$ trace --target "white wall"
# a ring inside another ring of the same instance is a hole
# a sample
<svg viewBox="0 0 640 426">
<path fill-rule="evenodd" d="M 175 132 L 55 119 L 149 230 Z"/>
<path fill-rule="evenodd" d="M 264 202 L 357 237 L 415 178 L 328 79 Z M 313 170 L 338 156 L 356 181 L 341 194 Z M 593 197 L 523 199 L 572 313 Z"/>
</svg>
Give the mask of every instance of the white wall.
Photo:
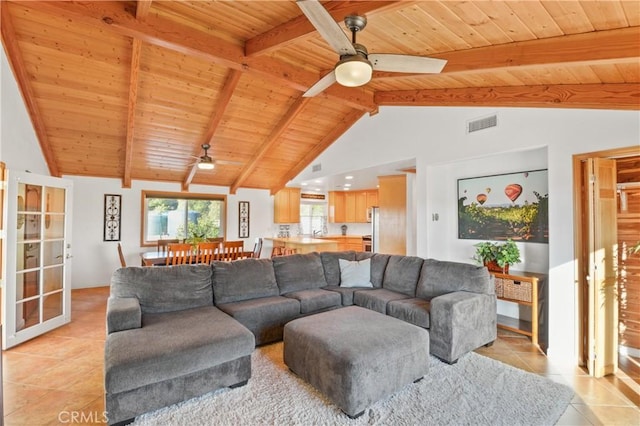
<svg viewBox="0 0 640 426">
<path fill-rule="evenodd" d="M 621 147 L 640 146 L 640 112 L 634 111 L 548 109 L 395 107 L 381 109 L 378 115 L 363 118 L 315 161 L 323 163 L 323 174 L 330 175 L 415 157 L 417 169 L 415 186 L 417 251 L 419 256 L 451 260 L 468 260 L 473 253 L 473 240 L 458 240 L 455 225 L 457 202 L 455 181 L 458 176 L 480 175 L 539 168 L 544 162 L 545 151 L 549 182 L 549 220 L 550 238 L 547 257 L 540 245 L 526 244 L 524 269 L 543 270 L 548 257 L 550 326 L 549 356 L 576 360 L 576 292 L 573 238 L 574 233 L 573 208 L 572 155 Z M 498 113 L 498 127 L 471 134 L 465 132 L 466 121 Z M 295 179 L 303 180 L 318 178 L 309 168 Z M 439 212 L 440 222 L 431 222 L 431 212 Z"/>
<path fill-rule="evenodd" d="M 122 203 L 121 242 L 127 265 L 140 266 L 140 252 L 153 250 L 147 247 L 141 248 L 141 190 L 180 192 L 180 184 L 144 181 L 132 181 L 132 189 L 122 189 L 120 179 L 109 179 L 65 176 L 74 181 L 73 232 L 72 251 L 73 255 L 72 276 L 72 287 L 108 286 L 111 273 L 120 266 L 115 242 L 104 242 L 102 237 L 103 225 L 104 194 L 122 194 Z M 266 190 L 239 189 L 235 195 L 228 194 L 228 188 L 198 185 L 190 185 L 190 193 L 226 194 L 227 200 L 225 238 L 232 240 L 238 239 L 238 201 L 250 201 L 250 237 L 244 240 L 246 250 L 253 250 L 255 238 L 267 234 L 273 223 L 273 199 Z"/>
<path fill-rule="evenodd" d="M 0 123 L 0 160 L 12 169 L 23 171 L 28 170 L 34 173 L 48 175 L 49 172 L 24 103 L 3 49 L 0 49 Z"/>
</svg>

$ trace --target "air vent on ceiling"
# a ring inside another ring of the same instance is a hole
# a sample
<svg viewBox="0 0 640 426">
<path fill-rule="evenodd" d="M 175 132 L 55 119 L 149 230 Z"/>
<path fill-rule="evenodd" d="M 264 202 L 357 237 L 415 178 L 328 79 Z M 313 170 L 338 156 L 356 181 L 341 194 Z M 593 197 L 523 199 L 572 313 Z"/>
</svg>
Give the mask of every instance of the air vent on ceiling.
<svg viewBox="0 0 640 426">
<path fill-rule="evenodd" d="M 321 171 L 321 163 L 317 163 L 317 164 L 312 165 L 312 172 L 317 172 Z"/>
<path fill-rule="evenodd" d="M 490 115 L 492 116 L 484 117 L 479 119 L 473 120 L 467 122 L 467 133 L 470 133 L 478 131 L 497 126 L 497 115 Z"/>
</svg>

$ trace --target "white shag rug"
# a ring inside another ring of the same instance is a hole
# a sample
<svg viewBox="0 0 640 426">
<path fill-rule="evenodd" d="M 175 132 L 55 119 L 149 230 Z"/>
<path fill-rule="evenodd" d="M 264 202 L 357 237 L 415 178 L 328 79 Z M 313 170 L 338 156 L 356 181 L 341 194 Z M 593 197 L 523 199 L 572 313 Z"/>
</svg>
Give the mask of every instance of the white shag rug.
<svg viewBox="0 0 640 426">
<path fill-rule="evenodd" d="M 448 365 L 431 356 L 429 373 L 419 382 L 408 385 L 393 395 L 370 406 L 363 415 L 351 420 L 318 391 L 289 371 L 282 361 L 282 343 L 257 348 L 252 355 L 252 376 L 247 385 L 234 389 L 223 389 L 137 417 L 133 424 L 138 426 L 157 425 L 232 425 L 236 426 L 277 425 L 472 425 L 553 425 L 564 412 L 574 394 L 570 388 L 541 376 L 518 369 L 475 353 L 466 354 L 455 365 Z"/>
</svg>

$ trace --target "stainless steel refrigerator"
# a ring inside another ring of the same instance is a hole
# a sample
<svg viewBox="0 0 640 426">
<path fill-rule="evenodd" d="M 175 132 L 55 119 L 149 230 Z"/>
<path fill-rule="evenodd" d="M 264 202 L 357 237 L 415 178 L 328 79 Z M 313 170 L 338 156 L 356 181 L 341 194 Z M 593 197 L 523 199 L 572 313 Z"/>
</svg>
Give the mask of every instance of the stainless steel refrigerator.
<svg viewBox="0 0 640 426">
<path fill-rule="evenodd" d="M 370 210 L 371 234 L 372 253 L 376 253 L 379 252 L 379 207 L 372 207 Z"/>
</svg>

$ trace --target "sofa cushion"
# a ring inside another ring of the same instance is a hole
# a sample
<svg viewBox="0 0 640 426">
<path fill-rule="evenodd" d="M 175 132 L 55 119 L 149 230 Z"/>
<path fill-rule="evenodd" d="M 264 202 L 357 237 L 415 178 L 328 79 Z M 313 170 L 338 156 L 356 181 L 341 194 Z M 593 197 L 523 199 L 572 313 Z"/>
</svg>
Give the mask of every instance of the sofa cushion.
<svg viewBox="0 0 640 426">
<path fill-rule="evenodd" d="M 132 267 L 120 268 L 113 273 L 111 280 L 111 296 L 123 298 L 134 297 L 139 300 L 142 314 L 170 312 L 205 306 L 213 306 L 213 295 L 211 283 L 211 268 L 207 265 L 179 265 L 175 266 L 141 267 Z"/>
<path fill-rule="evenodd" d="M 328 286 L 336 286 L 340 285 L 340 272 L 339 259 L 342 259 L 352 261 L 356 259 L 356 251 L 341 251 L 339 252 L 321 252 L 320 254 L 326 282 Z"/>
<path fill-rule="evenodd" d="M 421 258 L 413 256 L 392 255 L 389 259 L 384 273 L 383 288 L 410 296 L 415 297 L 416 291 L 416 287 L 424 260 Z"/>
<path fill-rule="evenodd" d="M 370 287 L 348 287 L 332 286 L 328 286 L 323 289 L 335 292 L 341 295 L 342 301 L 342 306 L 350 306 L 354 304 L 353 298 L 356 291 L 366 290 L 369 289 L 374 289 Z"/>
<path fill-rule="evenodd" d="M 300 303 L 298 300 L 282 296 L 274 296 L 270 297 L 260 298 L 217 305 L 220 309 L 230 315 L 246 327 L 254 334 L 257 345 L 282 339 L 282 330 L 285 324 L 291 320 L 300 316 Z"/>
<path fill-rule="evenodd" d="M 281 294 L 313 288 L 320 288 L 327 285 L 321 258 L 319 253 L 313 251 L 313 253 L 289 255 L 290 256 L 277 256 L 272 259 L 273 263 L 276 280 Z"/>
<path fill-rule="evenodd" d="M 300 313 L 307 314 L 341 306 L 342 298 L 338 293 L 321 289 L 310 289 L 285 294 L 284 296 L 287 297 L 298 300 L 300 303 Z"/>
<path fill-rule="evenodd" d="M 354 297 L 354 304 L 358 306 L 379 312 L 379 313 L 386 314 L 387 310 L 387 303 L 393 300 L 407 299 L 411 297 L 404 294 L 388 290 L 389 289 L 372 289 L 370 290 L 360 290 L 355 292 Z"/>
<path fill-rule="evenodd" d="M 280 295 L 276 281 L 273 266 L 271 259 L 245 259 L 231 262 L 216 261 L 212 262 L 213 276 L 212 280 L 215 305 L 250 299 Z"/>
<path fill-rule="evenodd" d="M 383 286 L 384 273 L 391 255 L 367 252 L 356 252 L 356 260 L 371 259 L 371 282 L 375 288 L 380 288 Z"/>
<path fill-rule="evenodd" d="M 343 287 L 374 287 L 373 286 L 370 280 L 371 270 L 371 259 L 366 259 L 358 261 L 348 261 L 343 259 L 339 259 L 340 271 L 340 286 Z"/>
<path fill-rule="evenodd" d="M 111 394 L 126 391 L 162 381 L 179 377 L 212 367 L 251 354 L 255 346 L 254 337 L 246 328 L 214 306 L 196 308 L 164 313 L 144 314 L 142 328 L 122 331 L 108 335 L 105 344 L 105 387 Z"/>
<path fill-rule="evenodd" d="M 457 291 L 464 291 L 478 293 L 495 294 L 495 286 L 486 267 L 465 263 L 446 261 L 441 261 L 433 259 L 426 259 L 423 264 L 421 273 L 416 290 L 416 296 L 422 298 L 429 299 L 440 295 Z"/>
<path fill-rule="evenodd" d="M 430 328 L 430 301 L 419 298 L 412 298 L 410 299 L 396 300 L 390 301 L 387 305 L 387 315 L 394 317 L 423 328 Z"/>
</svg>

